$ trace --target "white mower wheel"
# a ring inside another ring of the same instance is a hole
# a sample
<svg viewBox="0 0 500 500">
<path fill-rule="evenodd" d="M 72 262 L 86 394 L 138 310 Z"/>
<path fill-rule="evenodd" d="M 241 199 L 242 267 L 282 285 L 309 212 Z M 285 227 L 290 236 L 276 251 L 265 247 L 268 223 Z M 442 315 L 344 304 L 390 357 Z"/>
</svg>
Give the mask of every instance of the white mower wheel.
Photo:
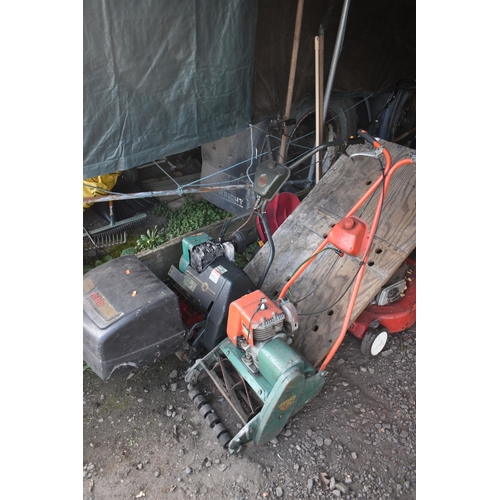
<svg viewBox="0 0 500 500">
<path fill-rule="evenodd" d="M 363 338 L 361 344 L 361 350 L 362 354 L 370 358 L 372 358 L 376 356 L 382 351 L 386 344 L 388 339 L 388 330 L 384 327 L 379 327 L 375 329 L 368 329 Z"/>
</svg>

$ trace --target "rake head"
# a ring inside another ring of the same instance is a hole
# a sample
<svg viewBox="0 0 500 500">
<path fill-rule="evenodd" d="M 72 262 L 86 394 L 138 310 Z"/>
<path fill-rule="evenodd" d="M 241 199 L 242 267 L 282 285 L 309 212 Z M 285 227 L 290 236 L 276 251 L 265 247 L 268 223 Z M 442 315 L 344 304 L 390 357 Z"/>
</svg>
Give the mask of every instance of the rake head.
<svg viewBox="0 0 500 500">
<path fill-rule="evenodd" d="M 126 234 L 125 230 L 137 226 L 146 220 L 146 213 L 141 213 L 119 222 L 114 222 L 100 228 L 89 231 L 84 227 L 83 230 L 83 238 L 84 250 L 89 250 L 99 248 L 104 248 L 124 244 L 126 241 Z"/>
<path fill-rule="evenodd" d="M 88 234 L 84 235 L 83 242 L 83 250 L 89 250 L 103 248 L 107 248 L 119 245 L 125 244 L 127 240 L 127 232 L 115 233 L 109 233 L 99 234 L 92 236 Z"/>
</svg>

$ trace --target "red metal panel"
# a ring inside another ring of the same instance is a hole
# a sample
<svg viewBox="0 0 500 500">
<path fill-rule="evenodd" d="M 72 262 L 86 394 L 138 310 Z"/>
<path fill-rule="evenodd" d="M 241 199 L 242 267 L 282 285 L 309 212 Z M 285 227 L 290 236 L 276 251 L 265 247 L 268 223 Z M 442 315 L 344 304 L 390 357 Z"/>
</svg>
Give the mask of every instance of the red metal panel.
<svg viewBox="0 0 500 500">
<path fill-rule="evenodd" d="M 361 340 L 373 321 L 378 320 L 381 326 L 387 327 L 389 333 L 393 334 L 401 332 L 414 325 L 416 321 L 416 263 L 407 258 L 407 261 L 410 265 L 411 273 L 406 277 L 407 288 L 403 297 L 394 303 L 384 306 L 370 305 L 363 311 L 349 328 L 349 332 Z"/>
</svg>

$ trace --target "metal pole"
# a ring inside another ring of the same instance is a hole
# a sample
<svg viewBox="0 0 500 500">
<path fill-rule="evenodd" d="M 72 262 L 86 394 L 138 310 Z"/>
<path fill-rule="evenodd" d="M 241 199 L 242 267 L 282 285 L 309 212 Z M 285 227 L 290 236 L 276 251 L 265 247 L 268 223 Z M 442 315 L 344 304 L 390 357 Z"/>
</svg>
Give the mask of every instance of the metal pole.
<svg viewBox="0 0 500 500">
<path fill-rule="evenodd" d="M 323 143 L 323 126 L 324 122 L 323 117 L 323 84 L 324 86 L 323 77 L 323 62 L 324 40 L 322 29 L 321 28 L 319 36 L 315 37 L 315 69 L 316 91 L 316 147 Z M 321 170 L 323 152 L 319 150 L 316 154 L 316 184 L 318 183 L 321 177 Z"/>
<path fill-rule="evenodd" d="M 196 188 L 196 187 L 171 190 L 142 192 L 137 193 L 121 194 L 120 193 L 93 197 L 83 197 L 83 203 L 90 203 L 129 199 L 136 199 L 152 197 L 177 196 L 181 196 L 185 194 L 206 193 L 221 191 L 226 191 L 238 189 L 247 189 L 253 187 L 248 182 L 247 184 L 229 185 L 205 187 Z"/>
<path fill-rule="evenodd" d="M 343 39 L 344 37 L 350 0 L 345 0 L 344 3 L 340 21 L 331 65 L 323 104 L 323 126 L 326 119 L 329 101 L 338 62 L 343 43 Z"/>
</svg>

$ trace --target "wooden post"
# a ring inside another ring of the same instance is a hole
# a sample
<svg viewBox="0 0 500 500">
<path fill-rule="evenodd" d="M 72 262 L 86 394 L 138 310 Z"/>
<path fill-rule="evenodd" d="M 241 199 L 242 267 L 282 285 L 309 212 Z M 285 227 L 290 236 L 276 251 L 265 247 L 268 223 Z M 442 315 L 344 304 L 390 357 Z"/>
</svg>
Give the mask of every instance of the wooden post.
<svg viewBox="0 0 500 500">
<path fill-rule="evenodd" d="M 291 64 L 290 69 L 285 112 L 283 119 L 288 120 L 291 108 L 293 93 L 295 76 L 296 72 L 297 58 L 299 46 L 301 29 L 304 0 L 298 0 L 296 18 Z M 288 125 L 284 124 L 280 152 L 278 160 L 284 163 L 285 161 L 285 153 L 288 129 Z"/>
</svg>

